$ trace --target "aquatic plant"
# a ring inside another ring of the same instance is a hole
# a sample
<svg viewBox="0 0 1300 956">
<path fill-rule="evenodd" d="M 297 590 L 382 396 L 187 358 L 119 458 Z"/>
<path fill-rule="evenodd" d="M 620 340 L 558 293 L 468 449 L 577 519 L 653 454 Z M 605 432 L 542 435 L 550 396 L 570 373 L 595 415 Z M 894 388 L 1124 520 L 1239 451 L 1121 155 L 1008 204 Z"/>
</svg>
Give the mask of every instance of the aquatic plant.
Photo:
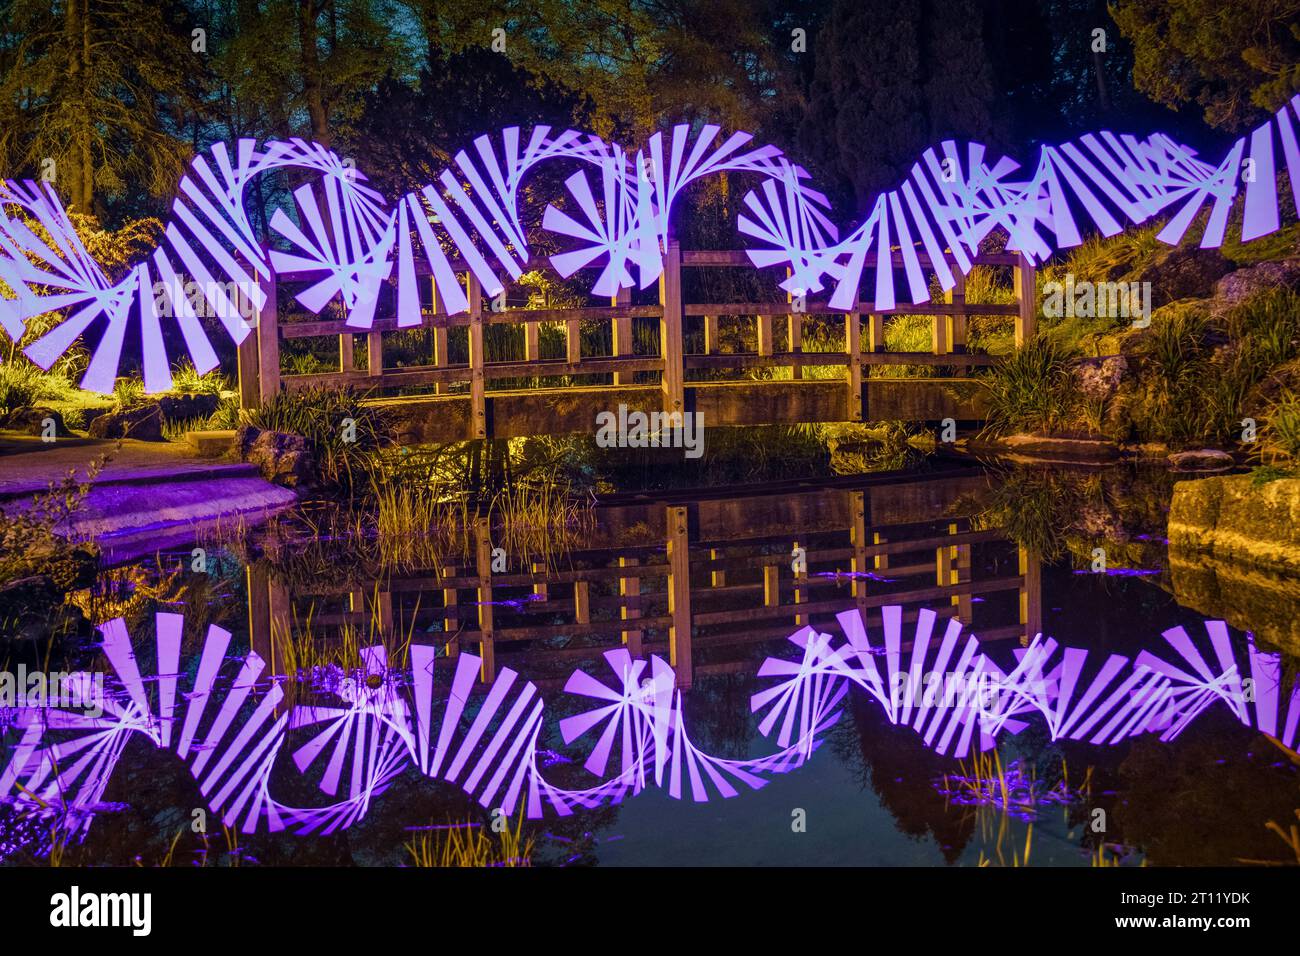
<svg viewBox="0 0 1300 956">
<path fill-rule="evenodd" d="M 513 826 L 504 826 L 497 835 L 499 839 L 494 840 L 485 832 L 483 826 L 475 822 L 449 823 L 444 826 L 432 826 L 413 837 L 405 846 L 413 867 L 433 868 L 530 867 L 535 840 L 534 836 L 523 834 L 523 815 L 522 811 Z"/>
</svg>

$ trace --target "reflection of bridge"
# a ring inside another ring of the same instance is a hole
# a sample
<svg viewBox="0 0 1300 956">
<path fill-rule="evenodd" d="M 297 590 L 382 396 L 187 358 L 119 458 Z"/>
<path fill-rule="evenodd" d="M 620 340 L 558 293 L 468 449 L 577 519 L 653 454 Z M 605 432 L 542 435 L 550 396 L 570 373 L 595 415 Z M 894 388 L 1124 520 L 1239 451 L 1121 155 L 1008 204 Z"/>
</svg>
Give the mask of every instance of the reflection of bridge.
<svg viewBox="0 0 1300 956">
<path fill-rule="evenodd" d="M 381 294 L 374 326 L 360 335 L 342 319 L 280 322 L 276 283 L 301 284 L 308 276 L 285 271 L 261 282 L 267 300 L 259 315 L 256 333 L 239 346 L 240 395 L 247 408 L 287 388 L 351 385 L 378 393 L 401 388 L 408 395 L 384 401 L 401 423 L 407 441 L 435 441 L 592 431 L 597 412 L 626 404 L 630 409 L 701 412 L 707 426 L 805 422 L 908 420 L 978 420 L 984 417 L 978 384 L 960 374 L 997 361 L 989 355 L 967 352 L 967 321 L 974 316 L 1014 316 L 1016 344 L 1034 334 L 1034 267 L 1015 253 L 978 256 L 975 263 L 1011 272 L 1017 303 L 969 303 L 965 299 L 966 278 L 959 271 L 946 301 L 878 309 L 866 300 L 854 312 L 831 312 L 825 302 L 796 303 L 788 297 L 761 302 L 691 302 L 683 292 L 683 271 L 752 269 L 749 258 L 741 251 L 684 251 L 671 244 L 654 304 L 633 304 L 628 288 L 608 307 L 491 310 L 477 276 L 459 263 L 470 310 L 450 315 L 430 275 L 423 285 L 420 326 L 399 327 L 392 288 Z M 339 371 L 302 375 L 281 375 L 281 340 L 329 337 L 338 339 Z M 885 351 L 886 317 L 909 314 L 932 316 L 931 348 L 923 352 Z M 428 364 L 394 368 L 384 366 L 384 335 L 410 333 L 425 331 Z M 485 328 L 503 324 L 517 331 L 523 360 L 490 361 L 485 350 Z M 607 354 L 582 354 L 582 324 L 610 323 Z M 806 351 L 805 332 L 814 321 L 834 329 L 835 351 Z M 633 324 L 639 320 L 657 323 L 657 352 L 635 353 Z M 925 366 L 940 375 L 926 378 L 874 377 L 871 370 L 891 365 Z M 548 324 L 563 328 L 564 355 L 542 358 L 540 329 Z M 719 333 L 744 341 L 747 352 L 720 352 Z M 774 376 L 764 381 L 735 377 L 762 369 Z M 358 337 L 365 339 L 366 366 L 357 368 Z M 895 251 L 894 269 L 904 269 L 903 253 Z"/>
<path fill-rule="evenodd" d="M 621 643 L 635 656 L 659 652 L 670 659 L 683 687 L 697 674 L 752 669 L 746 647 L 781 638 L 802 623 L 834 630 L 833 614 L 856 606 L 872 624 L 885 604 L 903 605 L 909 623 L 920 608 L 947 609 L 984 640 L 1031 637 L 1042 630 L 1038 558 L 1006 541 L 997 531 L 973 529 L 974 498 L 987 488 L 985 476 L 973 468 L 908 478 L 860 476 L 823 482 L 788 482 L 707 493 L 623 495 L 604 500 L 596 526 L 580 549 L 565 554 L 563 569 L 510 558 L 505 573 L 493 573 L 491 531 L 485 519 L 475 523 L 475 551 L 464 563 L 340 589 L 289 590 L 259 565 L 249 570 L 250 626 L 254 647 L 278 672 L 287 658 L 275 647 L 287 621 L 312 619 L 313 633 L 330 633 L 349 623 L 360 633 L 436 629 L 448 634 L 447 656 L 469 648 L 483 659 L 481 678 L 488 682 L 506 664 L 547 684 L 545 675 Z"/>
</svg>

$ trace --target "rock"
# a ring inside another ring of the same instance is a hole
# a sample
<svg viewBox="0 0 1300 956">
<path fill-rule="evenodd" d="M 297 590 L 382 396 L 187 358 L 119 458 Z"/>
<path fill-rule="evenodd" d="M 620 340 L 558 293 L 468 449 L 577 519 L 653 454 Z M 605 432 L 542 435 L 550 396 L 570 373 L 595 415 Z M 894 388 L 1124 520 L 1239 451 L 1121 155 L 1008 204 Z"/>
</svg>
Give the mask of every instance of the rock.
<svg viewBox="0 0 1300 956">
<path fill-rule="evenodd" d="M 1151 283 L 1151 306 L 1155 308 L 1177 300 L 1210 296 L 1215 290 L 1216 282 L 1232 271 L 1234 265 L 1216 249 L 1202 249 L 1195 247 L 1177 247 L 1165 259 L 1143 271 L 1136 281 Z"/>
<path fill-rule="evenodd" d="M 235 446 L 237 432 L 233 429 L 228 430 L 205 430 L 189 431 L 186 436 L 187 442 L 198 456 L 206 458 L 218 457 L 228 454 Z"/>
<path fill-rule="evenodd" d="M 1129 366 L 1127 359 L 1123 354 L 1080 359 L 1076 365 L 1074 371 L 1079 391 L 1086 398 L 1092 400 L 1110 400 L 1118 389 Z"/>
<path fill-rule="evenodd" d="M 46 420 L 52 420 L 54 427 L 54 435 L 58 437 L 71 437 L 72 433 L 67 427 L 60 412 L 51 408 L 40 406 L 30 406 L 13 410 L 6 415 L 0 417 L 0 427 L 38 436 L 45 434 Z"/>
<path fill-rule="evenodd" d="M 89 424 L 88 433 L 91 438 L 127 438 L 146 441 L 162 441 L 163 418 L 159 404 L 155 401 L 124 408 L 118 408 L 97 416 Z"/>
<path fill-rule="evenodd" d="M 1175 485 L 1168 520 L 1169 547 L 1208 553 L 1223 559 L 1300 573 L 1300 479 L 1280 479 L 1257 485 L 1250 475 L 1232 475 L 1180 481 Z"/>
<path fill-rule="evenodd" d="M 167 395 L 159 398 L 159 405 L 164 419 L 170 421 L 187 421 L 201 418 L 205 419 L 215 412 L 220 402 L 219 396 L 212 393 L 186 393 L 177 395 Z"/>
<path fill-rule="evenodd" d="M 88 636 L 93 629 L 80 610 L 74 605 L 64 603 L 64 593 L 48 575 L 37 574 L 0 584 L 0 637 L 16 641 L 38 641 L 71 636 Z"/>
<path fill-rule="evenodd" d="M 1121 457 L 1117 443 L 1101 439 L 1045 436 L 1030 434 L 1014 434 L 989 442 L 982 440 L 970 442 L 968 446 L 975 454 L 987 451 L 1027 460 L 1090 463 L 1103 463 L 1113 461 Z"/>
<path fill-rule="evenodd" d="M 239 452 L 241 460 L 255 464 L 265 479 L 289 488 L 300 488 L 311 484 L 315 475 L 315 463 L 310 444 L 302 436 L 286 433 L 262 430 L 250 425 L 243 425 L 236 434 L 235 445 Z"/>
<path fill-rule="evenodd" d="M 1215 286 L 1215 303 L 1221 307 L 1234 306 L 1258 291 L 1284 286 L 1295 289 L 1300 287 L 1300 257 L 1273 261 L 1265 261 L 1233 272 L 1218 280 Z"/>
<path fill-rule="evenodd" d="M 1234 628 L 1253 633 L 1264 650 L 1279 649 L 1292 656 L 1300 656 L 1300 577 L 1270 568 L 1247 565 L 1183 546 L 1171 547 L 1168 553 L 1170 580 L 1174 597 L 1178 604 L 1211 618 L 1224 619 Z"/>
<path fill-rule="evenodd" d="M 1235 467 L 1236 462 L 1231 454 L 1217 449 L 1203 449 L 1182 451 L 1168 455 L 1167 460 L 1174 469 L 1180 471 L 1224 471 Z"/>
</svg>

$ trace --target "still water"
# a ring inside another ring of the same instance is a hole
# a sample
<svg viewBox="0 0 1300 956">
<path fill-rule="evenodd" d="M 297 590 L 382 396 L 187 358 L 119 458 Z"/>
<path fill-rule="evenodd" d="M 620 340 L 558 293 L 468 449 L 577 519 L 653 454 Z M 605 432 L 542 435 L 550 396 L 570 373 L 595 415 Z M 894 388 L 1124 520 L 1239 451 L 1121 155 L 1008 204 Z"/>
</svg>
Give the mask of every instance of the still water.
<svg viewBox="0 0 1300 956">
<path fill-rule="evenodd" d="M 104 639 L 25 666 L 103 673 L 103 715 L 47 707 L 0 710 L 0 860 L 12 865 L 410 865 L 480 847 L 480 862 L 544 865 L 1178 865 L 1289 861 L 1295 852 L 1284 840 L 1300 803 L 1298 768 L 1260 730 L 1294 738 L 1295 612 L 1288 583 L 1167 549 L 1163 526 L 1174 479 L 1162 470 L 1039 471 L 963 464 L 911 472 L 605 496 L 541 543 L 521 528 L 471 521 L 459 546 L 408 548 L 396 563 L 361 559 L 375 542 L 364 527 L 328 523 L 310 510 L 245 534 L 212 537 L 118 565 L 78 599 Z M 1018 686 L 975 703 L 888 692 L 932 673 L 974 676 L 982 669 Z M 866 632 L 848 652 L 841 649 L 858 614 Z M 1240 695 L 1247 675 L 1268 691 Z"/>
</svg>

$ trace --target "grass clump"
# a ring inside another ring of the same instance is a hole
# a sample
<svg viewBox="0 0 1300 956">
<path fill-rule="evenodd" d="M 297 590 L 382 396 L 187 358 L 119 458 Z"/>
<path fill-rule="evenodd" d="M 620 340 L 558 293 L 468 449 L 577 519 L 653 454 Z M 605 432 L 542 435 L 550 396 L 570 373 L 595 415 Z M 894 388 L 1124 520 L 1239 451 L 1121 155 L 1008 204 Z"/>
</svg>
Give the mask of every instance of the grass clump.
<svg viewBox="0 0 1300 956">
<path fill-rule="evenodd" d="M 507 826 L 498 834 L 499 839 L 495 840 L 479 825 L 473 823 L 451 824 L 436 830 L 425 830 L 405 845 L 413 867 L 424 868 L 529 867 L 531 862 L 535 838 L 523 834 L 523 808 L 513 827 Z"/>
<path fill-rule="evenodd" d="M 34 405 L 40 393 L 40 374 L 32 367 L 11 363 L 0 366 L 0 414 L 7 414 Z"/>
<path fill-rule="evenodd" d="M 1044 431 L 1063 426 L 1072 416 L 1075 391 L 1069 368 L 1071 353 L 1066 347 L 1050 339 L 1037 336 L 997 366 L 983 379 L 988 395 L 988 416 L 986 431 L 994 435 L 1003 435 L 1021 431 Z"/>
<path fill-rule="evenodd" d="M 244 411 L 242 421 L 258 429 L 293 434 L 305 438 L 312 450 L 322 484 L 349 493 L 363 488 L 370 469 L 370 454 L 389 442 L 388 428 L 380 412 L 362 402 L 365 396 L 350 388 L 313 387 L 305 389 L 281 392 L 258 408 Z"/>
</svg>

